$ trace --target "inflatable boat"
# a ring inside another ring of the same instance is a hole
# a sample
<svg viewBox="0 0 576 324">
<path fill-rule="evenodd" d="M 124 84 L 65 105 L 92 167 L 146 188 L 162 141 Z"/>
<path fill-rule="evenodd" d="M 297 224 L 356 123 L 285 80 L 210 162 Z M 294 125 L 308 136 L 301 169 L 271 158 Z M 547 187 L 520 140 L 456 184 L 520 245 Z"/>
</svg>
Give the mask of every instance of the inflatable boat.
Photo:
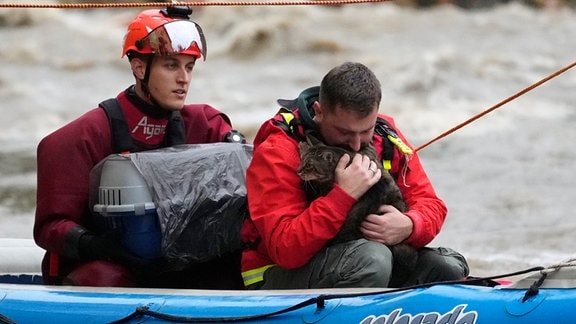
<svg viewBox="0 0 576 324">
<path fill-rule="evenodd" d="M 436 283 L 399 289 L 377 289 L 373 288 L 300 290 L 242 290 L 236 291 L 172 289 L 110 288 L 55 286 L 42 285 L 40 275 L 32 268 L 39 267 L 39 263 L 31 264 L 27 261 L 41 255 L 41 250 L 34 247 L 31 241 L 18 247 L 18 240 L 12 240 L 2 245 L 10 244 L 20 257 L 28 255 L 17 267 L 21 272 L 6 266 L 6 262 L 13 253 L 4 253 L 0 262 L 0 323 L 166 323 L 171 322 L 192 323 L 260 323 L 264 322 L 287 323 L 429 324 L 516 323 L 573 323 L 576 318 L 576 264 L 569 260 L 554 266 L 534 268 L 502 276 L 519 278 L 508 283 L 492 280 L 498 277 L 477 278 L 463 282 Z M 486 280 L 496 285 L 485 285 Z"/>
<path fill-rule="evenodd" d="M 99 288 L 43 285 L 39 267 L 44 252 L 31 240 L 0 239 L 0 324 L 25 323 L 129 323 L 180 322 L 213 323 L 233 322 L 250 323 L 272 322 L 279 323 L 427 324 L 522 323 L 575 323 L 576 316 L 576 270 L 570 260 L 555 266 L 528 269 L 520 273 L 502 275 L 501 278 L 524 276 L 508 285 L 490 278 L 470 278 L 465 281 L 436 283 L 397 289 L 384 289 L 243 290 L 136 289 L 132 288 Z M 99 165 L 93 175 L 99 180 L 94 209 L 95 215 L 107 221 L 101 226 L 107 230 L 123 229 L 124 237 L 123 244 L 135 254 L 143 257 L 156 256 L 159 251 L 193 262 L 197 256 L 184 249 L 169 249 L 173 246 L 196 247 L 205 247 L 205 255 L 219 255 L 222 251 L 210 250 L 217 246 L 228 252 L 238 247 L 233 242 L 240 242 L 239 235 L 242 218 L 235 214 L 228 217 L 214 217 L 220 221 L 228 219 L 235 226 L 220 226 L 216 221 L 205 221 L 192 226 L 180 223 L 170 224 L 172 220 L 208 219 L 217 212 L 203 206 L 195 207 L 208 199 L 187 199 L 192 202 L 185 210 L 200 210 L 204 213 L 187 212 L 176 217 L 166 214 L 163 205 L 174 206 L 173 197 L 194 197 L 191 189 L 216 187 L 218 192 L 206 196 L 219 199 L 217 206 L 233 203 L 227 210 L 238 211 L 245 196 L 242 184 L 244 170 L 251 153 L 249 145 L 235 146 L 233 150 L 225 144 L 184 147 L 111 157 Z M 170 180 L 172 174 L 191 176 L 184 183 L 195 183 L 175 195 L 171 192 L 166 196 L 151 196 L 163 194 L 163 190 L 148 190 Z M 194 170 L 211 176 L 196 177 L 190 170 L 175 173 L 173 167 L 158 168 L 179 160 L 195 164 Z M 239 228 L 229 233 L 212 237 L 203 233 L 212 233 L 203 224 L 225 228 Z M 210 161 L 198 152 L 214 156 L 213 149 L 227 156 Z M 202 185 L 198 179 L 210 182 L 226 181 L 226 186 Z M 187 228 L 200 228 L 202 236 L 181 231 Z M 216 237 L 225 237 L 232 244 L 214 244 Z M 231 192 L 220 199 L 217 194 L 229 187 Z M 221 172 L 214 161 L 220 161 L 227 172 Z M 237 176 L 231 170 L 231 164 L 236 166 Z M 190 242 L 191 237 L 206 240 Z M 142 223 L 153 224 L 142 230 Z M 173 240 L 180 244 L 163 245 Z M 150 240 L 151 235 L 163 240 Z M 228 197 L 239 197 L 239 202 Z M 222 174 L 230 176 L 223 180 Z"/>
</svg>

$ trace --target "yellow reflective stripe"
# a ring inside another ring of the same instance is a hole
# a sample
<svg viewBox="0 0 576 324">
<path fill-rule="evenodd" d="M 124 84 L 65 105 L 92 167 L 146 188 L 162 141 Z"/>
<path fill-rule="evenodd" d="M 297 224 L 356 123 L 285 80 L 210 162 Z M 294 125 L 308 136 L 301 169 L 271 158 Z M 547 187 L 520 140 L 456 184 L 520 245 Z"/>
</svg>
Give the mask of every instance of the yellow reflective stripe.
<svg viewBox="0 0 576 324">
<path fill-rule="evenodd" d="M 294 133 L 294 128 L 291 122 L 295 117 L 295 116 L 293 113 L 289 112 L 282 112 L 284 113 L 279 113 L 282 117 L 292 133 Z"/>
<path fill-rule="evenodd" d="M 389 160 L 383 160 L 382 162 L 384 170 L 389 171 L 391 168 L 391 161 Z"/>
<path fill-rule="evenodd" d="M 242 272 L 243 281 L 245 286 L 248 286 L 258 282 L 263 281 L 263 275 L 266 270 L 271 267 L 275 266 L 275 264 L 271 264 L 262 267 Z"/>
<path fill-rule="evenodd" d="M 387 137 L 393 144 L 397 146 L 402 153 L 407 154 L 413 154 L 413 150 L 407 145 L 398 137 L 396 136 L 388 135 Z"/>
<path fill-rule="evenodd" d="M 289 124 L 294 118 L 295 117 L 293 113 L 280 113 L 280 114 L 287 123 Z"/>
</svg>

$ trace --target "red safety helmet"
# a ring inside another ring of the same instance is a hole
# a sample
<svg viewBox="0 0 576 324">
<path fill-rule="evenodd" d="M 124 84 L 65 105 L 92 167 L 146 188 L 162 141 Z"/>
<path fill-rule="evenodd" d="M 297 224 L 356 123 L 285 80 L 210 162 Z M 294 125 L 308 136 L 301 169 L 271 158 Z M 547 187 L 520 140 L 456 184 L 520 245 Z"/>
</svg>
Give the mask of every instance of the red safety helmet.
<svg viewBox="0 0 576 324">
<path fill-rule="evenodd" d="M 192 11 L 190 7 L 169 7 L 164 10 L 153 9 L 144 11 L 134 18 L 129 25 L 125 36 L 122 57 L 128 54 L 132 51 L 144 54 L 166 55 L 181 54 L 193 55 L 197 58 L 202 57 L 206 60 L 206 42 L 201 27 L 197 24 L 189 19 L 189 15 Z"/>
</svg>

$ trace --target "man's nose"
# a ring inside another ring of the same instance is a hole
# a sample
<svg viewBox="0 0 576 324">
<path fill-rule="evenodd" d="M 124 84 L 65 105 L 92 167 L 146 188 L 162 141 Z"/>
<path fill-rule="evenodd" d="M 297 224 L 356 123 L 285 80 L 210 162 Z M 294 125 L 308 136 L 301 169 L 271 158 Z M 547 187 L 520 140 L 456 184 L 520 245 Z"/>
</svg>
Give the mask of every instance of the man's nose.
<svg viewBox="0 0 576 324">
<path fill-rule="evenodd" d="M 178 82 L 187 83 L 190 81 L 191 77 L 191 73 L 190 73 L 184 68 L 181 69 L 180 68 L 177 74 L 177 80 Z"/>
<path fill-rule="evenodd" d="M 361 151 L 360 150 L 362 146 L 362 142 L 360 136 L 356 135 L 358 136 L 354 136 L 349 140 L 347 144 L 348 144 L 349 148 L 355 152 Z"/>
</svg>

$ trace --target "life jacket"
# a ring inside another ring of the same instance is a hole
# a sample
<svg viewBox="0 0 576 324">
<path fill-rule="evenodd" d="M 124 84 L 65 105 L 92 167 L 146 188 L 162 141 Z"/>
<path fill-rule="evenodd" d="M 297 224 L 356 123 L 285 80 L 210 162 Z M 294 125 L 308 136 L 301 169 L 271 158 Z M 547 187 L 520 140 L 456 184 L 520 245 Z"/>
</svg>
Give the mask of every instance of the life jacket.
<svg viewBox="0 0 576 324">
<path fill-rule="evenodd" d="M 121 108 L 117 98 L 110 98 L 100 103 L 99 107 L 103 108 L 108 118 L 111 130 L 114 152 L 117 153 L 126 153 L 145 150 L 150 148 L 141 147 L 137 145 L 130 134 L 124 113 Z M 179 111 L 173 111 L 166 130 L 167 134 L 163 146 L 171 146 L 181 144 L 185 144 L 186 140 L 183 120 Z"/>
<path fill-rule="evenodd" d="M 318 129 L 312 118 L 313 107 L 313 103 L 318 100 L 320 87 L 315 86 L 303 90 L 296 99 L 291 100 L 281 99 L 277 101 L 281 108 L 279 112 L 274 119 L 274 124 L 280 127 L 289 135 L 299 141 L 305 141 L 305 131 Z M 382 138 L 382 165 L 385 171 L 390 172 L 395 152 L 395 146 L 403 155 L 409 155 L 413 154 L 413 150 L 401 140 L 396 131 L 388 121 L 378 116 L 375 126 L 374 133 Z M 298 116 L 294 113 L 298 110 Z"/>
</svg>

